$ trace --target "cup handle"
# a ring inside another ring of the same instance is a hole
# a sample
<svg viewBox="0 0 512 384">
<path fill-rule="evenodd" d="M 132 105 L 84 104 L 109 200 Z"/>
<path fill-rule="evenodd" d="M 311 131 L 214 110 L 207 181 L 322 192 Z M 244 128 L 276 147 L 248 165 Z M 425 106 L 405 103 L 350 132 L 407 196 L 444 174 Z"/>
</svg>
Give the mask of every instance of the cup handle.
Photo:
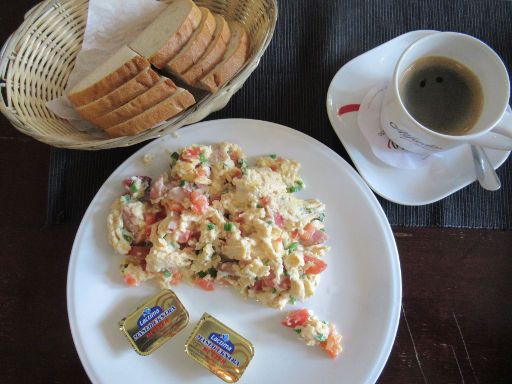
<svg viewBox="0 0 512 384">
<path fill-rule="evenodd" d="M 472 141 L 474 144 L 489 148 L 497 149 L 502 150 L 512 150 L 512 113 L 506 111 L 502 119 L 497 126 L 492 129 L 492 131 Z"/>
</svg>

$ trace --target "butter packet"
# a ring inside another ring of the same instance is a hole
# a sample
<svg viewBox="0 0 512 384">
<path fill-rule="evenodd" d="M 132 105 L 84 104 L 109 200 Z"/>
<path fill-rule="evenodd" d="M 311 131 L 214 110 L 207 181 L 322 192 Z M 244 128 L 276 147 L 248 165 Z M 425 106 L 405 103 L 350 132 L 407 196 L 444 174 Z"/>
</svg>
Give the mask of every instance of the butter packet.
<svg viewBox="0 0 512 384">
<path fill-rule="evenodd" d="M 227 383 L 233 383 L 238 381 L 241 377 L 248 365 L 254 355 L 254 348 L 251 342 L 209 314 L 205 313 L 188 339 L 185 346 L 185 351 L 189 356 L 208 369 L 214 374 Z"/>
<path fill-rule="evenodd" d="M 138 307 L 135 311 L 128 315 L 119 322 L 120 329 L 125 335 L 135 351 L 141 355 L 149 355 L 178 333 L 187 326 L 189 319 L 189 314 L 179 299 L 173 291 L 169 290 L 163 290 Z"/>
</svg>

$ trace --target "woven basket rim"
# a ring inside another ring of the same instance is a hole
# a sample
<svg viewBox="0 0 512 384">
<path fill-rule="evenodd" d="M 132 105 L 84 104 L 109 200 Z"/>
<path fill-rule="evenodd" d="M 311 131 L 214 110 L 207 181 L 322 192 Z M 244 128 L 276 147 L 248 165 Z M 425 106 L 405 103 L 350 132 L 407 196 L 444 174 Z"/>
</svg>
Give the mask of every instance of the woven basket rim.
<svg viewBox="0 0 512 384">
<path fill-rule="evenodd" d="M 269 19 L 269 24 L 257 50 L 253 50 L 249 59 L 234 78 L 230 80 L 214 94 L 210 94 L 200 99 L 199 102 L 186 111 L 156 127 L 143 131 L 136 135 L 117 138 L 95 138 L 89 134 L 90 140 L 78 143 L 76 139 L 67 139 L 64 135 L 48 134 L 42 134 L 20 119 L 12 110 L 10 98 L 2 92 L 0 98 L 0 110 L 17 130 L 37 140 L 52 146 L 71 149 L 88 150 L 95 150 L 131 146 L 147 140 L 160 137 L 166 134 L 171 134 L 181 127 L 204 119 L 208 114 L 213 112 L 212 108 L 219 104 L 226 104 L 236 91 L 241 88 L 247 79 L 259 64 L 260 60 L 270 43 L 274 34 L 278 16 L 278 9 L 277 0 L 267 0 L 271 5 L 271 12 L 267 15 Z M 45 0 L 37 4 L 26 13 L 24 21 L 19 26 L 6 40 L 0 52 L 0 72 L 3 76 L 2 83 L 8 78 L 10 63 L 17 58 L 11 54 L 16 52 L 15 48 L 28 37 L 32 26 L 35 21 L 47 13 L 71 1 L 69 0 Z M 5 83 L 1 85 L 6 90 Z"/>
</svg>

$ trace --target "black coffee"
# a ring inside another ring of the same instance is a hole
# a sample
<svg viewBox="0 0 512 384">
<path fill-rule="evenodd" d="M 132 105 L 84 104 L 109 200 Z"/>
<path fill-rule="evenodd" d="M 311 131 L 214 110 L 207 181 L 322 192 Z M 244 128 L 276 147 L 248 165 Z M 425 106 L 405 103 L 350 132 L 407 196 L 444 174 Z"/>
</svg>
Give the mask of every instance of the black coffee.
<svg viewBox="0 0 512 384">
<path fill-rule="evenodd" d="M 481 114 L 483 106 L 483 91 L 479 79 L 468 67 L 450 58 L 439 56 L 428 56 L 420 59 L 413 63 L 404 73 L 400 82 L 400 95 L 405 107 L 415 120 L 430 129 L 443 134 L 454 135 L 461 135 L 470 130 L 477 122 Z"/>
</svg>

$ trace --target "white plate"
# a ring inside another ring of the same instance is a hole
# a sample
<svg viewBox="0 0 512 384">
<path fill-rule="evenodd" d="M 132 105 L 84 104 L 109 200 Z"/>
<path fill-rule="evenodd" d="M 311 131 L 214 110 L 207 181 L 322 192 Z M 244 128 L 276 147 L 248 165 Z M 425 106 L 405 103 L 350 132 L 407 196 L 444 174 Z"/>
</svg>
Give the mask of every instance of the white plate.
<svg viewBox="0 0 512 384">
<path fill-rule="evenodd" d="M 394 67 L 401 53 L 411 44 L 420 38 L 437 31 L 420 30 L 404 34 L 355 58 L 343 66 L 332 79 L 327 95 L 327 113 L 334 129 L 362 177 L 375 192 L 388 200 L 405 205 L 421 205 L 438 201 L 462 188 L 476 180 L 470 148 L 467 144 L 445 153 L 442 157 L 431 157 L 425 166 L 414 170 L 395 168 L 379 160 L 373 153 L 357 124 L 357 113 L 347 113 L 339 118 L 338 111 L 340 106 L 350 104 L 359 104 L 367 93 L 377 84 L 389 81 L 392 77 Z M 486 152 L 495 169 L 503 164 L 511 152 L 487 149 Z"/>
<path fill-rule="evenodd" d="M 295 130 L 271 123 L 253 120 L 231 119 L 199 123 L 180 130 L 180 138 L 165 137 L 148 144 L 123 163 L 102 186 L 85 214 L 74 242 L 69 266 L 67 292 L 68 312 L 72 334 L 80 358 L 91 380 L 96 383 L 220 383 L 218 379 L 184 354 L 184 343 L 203 312 L 208 312 L 236 330 L 253 342 L 256 355 L 242 378 L 241 383 L 259 383 L 265 377 L 271 382 L 310 383 L 321 376 L 324 382 L 374 383 L 385 364 L 393 343 L 398 323 L 401 300 L 401 281 L 399 261 L 394 238 L 386 218 L 377 200 L 355 171 L 339 156 L 321 143 Z M 337 360 L 329 359 L 322 351 L 303 345 L 293 332 L 279 325 L 284 313 L 251 301 L 246 301 L 226 287 L 210 293 L 183 283 L 175 289 L 190 313 L 190 324 L 180 334 L 148 357 L 141 357 L 134 352 L 118 328 L 117 322 L 157 289 L 153 284 L 131 289 L 123 283 L 118 268 L 122 258 L 114 256 L 106 235 L 106 217 L 113 200 L 122 193 L 121 180 L 132 175 L 147 175 L 155 177 L 168 167 L 170 151 L 195 143 L 211 144 L 220 141 L 237 142 L 249 157 L 274 153 L 301 161 L 303 178 L 307 186 L 300 196 L 318 198 L 327 204 L 326 228 L 332 250 L 326 258 L 328 264 L 314 297 L 304 304 L 322 318 L 336 322 L 344 338 L 344 351 Z M 152 154 L 157 157 L 151 167 L 145 167 L 141 159 L 144 154 Z"/>
</svg>

